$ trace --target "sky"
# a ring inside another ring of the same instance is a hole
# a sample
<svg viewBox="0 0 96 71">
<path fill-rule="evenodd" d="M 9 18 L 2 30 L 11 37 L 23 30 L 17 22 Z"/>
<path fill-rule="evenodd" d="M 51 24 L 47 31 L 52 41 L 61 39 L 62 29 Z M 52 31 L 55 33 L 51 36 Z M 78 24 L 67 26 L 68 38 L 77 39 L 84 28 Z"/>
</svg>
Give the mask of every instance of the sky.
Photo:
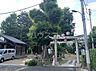
<svg viewBox="0 0 96 71">
<path fill-rule="evenodd" d="M 43 2 L 43 0 L 1 0 L 0 3 L 0 13 L 9 12 L 9 11 L 13 11 L 24 8 L 37 4 Z M 60 6 L 63 10 L 64 7 L 69 7 L 71 11 L 72 10 L 76 10 L 80 12 L 81 12 L 81 8 L 80 1 L 78 0 L 57 0 L 58 2 L 59 8 Z M 74 18 L 73 23 L 76 23 L 75 30 L 75 35 L 79 35 L 83 34 L 83 26 L 81 16 L 79 13 L 73 13 Z M 94 0 L 85 0 L 85 3 L 88 3 L 86 5 L 88 9 L 89 7 L 92 11 L 92 25 L 95 26 L 96 26 L 96 19 L 95 21 L 96 17 L 95 14 L 96 16 L 96 1 Z M 90 30 L 90 26 L 88 14 L 86 14 L 86 23 L 87 27 L 86 25 L 87 29 L 87 33 L 89 34 Z M 5 18 L 6 20 L 6 16 L 7 17 L 11 14 L 8 14 L 4 15 L 0 15 L 0 24 Z M 24 11 L 27 11 L 31 10 L 35 8 L 39 9 L 39 6 L 38 6 L 31 8 L 27 10 Z"/>
</svg>

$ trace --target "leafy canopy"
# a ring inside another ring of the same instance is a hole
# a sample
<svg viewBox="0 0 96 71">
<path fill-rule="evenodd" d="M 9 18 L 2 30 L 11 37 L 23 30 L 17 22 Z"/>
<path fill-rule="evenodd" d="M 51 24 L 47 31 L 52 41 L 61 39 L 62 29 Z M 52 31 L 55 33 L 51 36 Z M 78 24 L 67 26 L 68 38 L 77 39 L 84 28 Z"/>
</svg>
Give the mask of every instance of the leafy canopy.
<svg viewBox="0 0 96 71">
<path fill-rule="evenodd" d="M 66 36 L 66 32 L 70 32 L 70 35 L 72 35 L 75 33 L 71 31 L 73 30 L 71 29 L 74 29 L 74 27 L 72 23 L 73 19 L 73 17 L 72 13 L 71 13 L 69 8 L 66 8 L 62 9 L 58 7 L 57 2 L 56 0 L 44 0 L 44 2 L 40 4 L 40 10 L 34 9 L 29 12 L 30 17 L 34 20 L 34 25 L 31 26 L 29 30 L 29 34 L 28 32 L 29 39 L 33 42 L 30 42 L 30 45 L 33 45 L 33 43 L 36 43 L 34 48 L 34 46 L 30 46 L 34 49 L 37 47 L 39 50 L 43 47 L 41 46 L 46 46 L 44 45 L 48 46 L 51 40 L 49 37 L 49 36 L 53 36 L 55 34 L 65 34 Z"/>
</svg>

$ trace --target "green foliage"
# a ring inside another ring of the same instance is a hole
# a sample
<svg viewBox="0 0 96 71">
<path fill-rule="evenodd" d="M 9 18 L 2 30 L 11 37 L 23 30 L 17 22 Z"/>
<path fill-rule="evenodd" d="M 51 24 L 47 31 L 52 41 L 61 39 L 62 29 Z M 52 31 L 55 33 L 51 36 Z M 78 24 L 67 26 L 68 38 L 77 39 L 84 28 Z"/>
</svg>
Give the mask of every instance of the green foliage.
<svg viewBox="0 0 96 71">
<path fill-rule="evenodd" d="M 47 1 L 43 1 L 45 2 L 41 4 L 40 7 L 44 12 L 45 14 L 46 12 L 46 16 L 48 21 L 49 22 L 53 24 L 55 24 L 59 23 L 61 16 L 62 13 L 60 8 L 58 8 L 58 6 L 55 1 L 56 0 L 51 1 L 53 0 L 49 0 Z"/>
<path fill-rule="evenodd" d="M 37 51 L 37 52 L 40 51 L 42 52 L 43 51 L 41 50 L 45 48 L 44 47 L 44 46 L 48 46 L 51 40 L 49 37 L 49 36 L 53 36 L 55 34 L 65 34 L 66 36 L 66 32 L 70 32 L 70 35 L 72 35 L 75 33 L 70 30 L 74 29 L 75 24 L 74 27 L 72 23 L 73 19 L 73 16 L 69 9 L 69 8 L 60 9 L 57 4 L 57 2 L 56 4 L 57 0 L 44 0 L 44 2 L 40 4 L 40 6 L 41 10 L 36 10 L 38 9 L 31 10 L 29 14 L 30 16 L 34 21 L 34 25 L 31 26 L 29 30 L 28 36 L 30 41 L 30 47 L 32 47 L 32 50 Z M 57 49 L 60 51 L 63 49 Z M 43 48 L 42 48 L 42 45 L 43 47 Z"/>
<path fill-rule="evenodd" d="M 50 11 L 55 8 L 58 8 L 58 6 L 55 1 L 50 0 L 48 1 L 49 0 L 45 1 L 41 4 L 40 3 L 40 8 L 46 13 L 48 14 L 49 12 Z"/>
<path fill-rule="evenodd" d="M 19 15 L 14 14 L 16 13 L 11 14 L 10 16 L 5 19 L 7 20 L 4 20 L 1 24 L 1 32 L 6 35 L 12 36 L 21 40 L 27 43 L 28 43 L 28 38 L 27 33 L 29 32 L 29 28 L 32 24 L 32 22 L 28 15 L 28 13 L 24 12 L 23 12 Z"/>
<path fill-rule="evenodd" d="M 29 29 L 29 33 L 26 35 L 28 36 L 30 41 L 32 41 L 30 40 L 34 38 L 31 38 L 36 36 L 35 32 L 37 28 L 35 24 L 33 24 Z"/>
<path fill-rule="evenodd" d="M 53 24 L 58 24 L 61 18 L 61 13 L 62 15 L 61 9 L 57 8 L 54 8 L 54 9 L 48 12 L 48 14 L 49 22 Z"/>
<path fill-rule="evenodd" d="M 60 44 L 62 45 L 58 45 L 57 52 L 58 56 L 60 56 L 65 53 L 65 48 L 66 50 L 67 46 L 66 44 Z"/>
<path fill-rule="evenodd" d="M 94 26 L 92 30 L 92 35 L 95 39 L 96 37 L 96 26 Z"/>
<path fill-rule="evenodd" d="M 37 61 L 35 60 L 32 60 L 25 62 L 25 65 L 32 66 L 36 66 L 37 65 Z"/>
<path fill-rule="evenodd" d="M 91 64 L 92 68 L 96 70 L 96 49 L 91 49 L 90 52 Z"/>
<path fill-rule="evenodd" d="M 72 46 L 68 46 L 67 49 L 69 53 L 74 53 L 75 51 L 75 50 Z"/>
<path fill-rule="evenodd" d="M 52 28 L 51 27 L 50 24 L 45 22 L 43 23 L 43 22 L 41 23 L 40 21 L 39 24 L 37 24 L 36 26 L 34 25 L 34 27 L 33 26 L 29 29 L 29 33 L 28 34 L 29 35 L 29 38 L 31 41 L 30 45 L 32 45 L 32 50 L 33 50 L 33 53 L 35 51 L 36 52 L 37 51 L 37 52 L 41 52 L 42 50 L 41 47 L 45 45 L 49 45 L 51 39 L 49 38 L 49 36 L 52 31 L 51 31 Z M 34 27 L 37 27 L 34 29 Z M 33 29 L 32 29 L 33 28 Z M 34 32 L 33 32 L 34 31 Z"/>
<path fill-rule="evenodd" d="M 70 8 L 64 8 L 62 15 L 62 17 L 60 21 L 60 24 L 59 24 L 61 28 L 61 33 L 64 33 L 66 36 L 66 32 L 70 32 L 70 35 L 73 36 L 74 32 L 71 32 L 72 28 L 73 30 L 75 25 L 74 26 L 72 22 L 73 20 L 73 16 L 69 9 Z"/>
<path fill-rule="evenodd" d="M 42 11 L 35 9 L 31 10 L 30 10 L 29 14 L 32 19 L 34 19 L 35 23 L 38 23 L 40 21 L 46 21 L 47 20 L 46 16 Z"/>
<path fill-rule="evenodd" d="M 7 18 L 6 19 L 6 20 L 1 23 L 1 32 L 7 35 L 13 36 L 14 37 L 19 38 L 18 33 L 19 35 L 20 29 L 19 24 L 18 26 L 16 19 L 17 21 L 17 15 L 16 14 L 12 14 Z"/>
<path fill-rule="evenodd" d="M 76 48 L 71 45 L 70 46 L 65 43 L 65 44 L 58 45 L 57 51 L 59 52 L 57 52 L 58 56 L 62 56 L 61 55 L 66 53 L 66 51 L 64 50 L 66 50 L 70 53 L 75 53 L 76 49 Z"/>
<path fill-rule="evenodd" d="M 20 38 L 21 40 L 26 42 L 27 44 L 29 42 L 28 39 L 27 33 L 29 32 L 29 29 L 32 24 L 32 21 L 29 16 L 27 12 L 21 12 L 20 16 L 19 14 L 18 16 L 18 20 L 17 18 L 18 23 L 17 23 L 20 27 L 20 34 L 19 32 Z"/>
<path fill-rule="evenodd" d="M 94 26 L 92 30 L 92 33 L 91 31 L 89 37 L 88 41 L 88 45 L 91 49 L 92 47 L 92 37 L 93 39 L 94 47 L 96 47 L 96 26 Z"/>
</svg>

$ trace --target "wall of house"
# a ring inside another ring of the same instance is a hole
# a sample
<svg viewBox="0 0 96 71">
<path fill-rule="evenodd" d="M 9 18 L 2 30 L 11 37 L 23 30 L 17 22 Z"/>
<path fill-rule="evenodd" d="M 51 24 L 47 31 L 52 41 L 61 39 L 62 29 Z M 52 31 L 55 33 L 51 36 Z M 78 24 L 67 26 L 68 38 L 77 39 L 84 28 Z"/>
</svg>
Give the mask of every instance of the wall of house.
<svg viewBox="0 0 96 71">
<path fill-rule="evenodd" d="M 25 47 L 18 45 L 16 47 L 16 54 L 19 55 L 24 55 L 25 53 Z"/>
<path fill-rule="evenodd" d="M 4 48 L 4 44 L 1 44 L 0 42 L 0 49 L 3 49 Z"/>
</svg>

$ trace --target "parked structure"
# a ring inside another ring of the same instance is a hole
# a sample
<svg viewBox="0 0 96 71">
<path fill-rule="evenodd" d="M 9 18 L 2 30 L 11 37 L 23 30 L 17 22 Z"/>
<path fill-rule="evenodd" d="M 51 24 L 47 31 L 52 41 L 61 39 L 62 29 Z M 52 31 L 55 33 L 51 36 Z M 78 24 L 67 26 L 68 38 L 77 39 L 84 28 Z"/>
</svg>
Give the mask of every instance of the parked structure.
<svg viewBox="0 0 96 71">
<path fill-rule="evenodd" d="M 0 44 L 0 49 L 16 49 L 16 55 L 22 55 L 26 53 L 27 45 L 26 43 L 20 40 L 10 36 L 6 35 L 1 35 Z"/>
</svg>

